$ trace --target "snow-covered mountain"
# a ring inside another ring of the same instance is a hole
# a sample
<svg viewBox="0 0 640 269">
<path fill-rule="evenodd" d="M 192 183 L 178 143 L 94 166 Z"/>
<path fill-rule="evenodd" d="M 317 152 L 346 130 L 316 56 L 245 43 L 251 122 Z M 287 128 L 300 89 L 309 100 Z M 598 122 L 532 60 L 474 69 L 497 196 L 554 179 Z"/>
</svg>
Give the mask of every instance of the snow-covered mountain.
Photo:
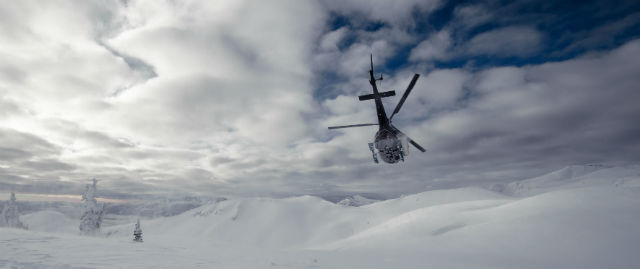
<svg viewBox="0 0 640 269">
<path fill-rule="evenodd" d="M 345 198 L 336 203 L 345 206 L 361 206 L 366 205 L 377 202 L 380 200 L 371 199 L 364 197 L 360 195 L 354 195 Z"/>
<path fill-rule="evenodd" d="M 565 188 L 570 188 L 594 186 L 637 186 L 640 175 L 640 166 L 624 166 L 618 167 L 596 164 L 590 165 L 576 165 L 567 167 L 541 176 L 525 180 L 510 183 L 504 188 L 503 192 L 511 195 L 524 196 L 533 195 Z"/>
<path fill-rule="evenodd" d="M 141 220 L 145 244 L 131 243 L 135 219 L 126 224 L 104 227 L 103 232 L 109 237 L 82 237 L 73 232 L 50 227 L 71 225 L 68 220 L 55 220 L 66 216 L 49 212 L 26 215 L 22 218 L 33 230 L 0 229 L 0 244 L 8 251 L 0 253 L 0 267 L 59 267 L 63 265 L 102 268 L 124 267 L 147 268 L 187 268 L 204 267 L 265 268 L 336 267 L 340 266 L 397 268 L 402 267 L 480 266 L 485 267 L 640 267 L 640 231 L 636 228 L 640 220 L 640 167 L 583 167 L 573 166 L 549 174 L 509 185 L 512 195 L 479 188 L 466 188 L 430 191 L 355 207 L 332 203 L 316 197 L 305 196 L 282 199 L 264 198 L 245 198 L 212 202 L 176 216 Z"/>
</svg>

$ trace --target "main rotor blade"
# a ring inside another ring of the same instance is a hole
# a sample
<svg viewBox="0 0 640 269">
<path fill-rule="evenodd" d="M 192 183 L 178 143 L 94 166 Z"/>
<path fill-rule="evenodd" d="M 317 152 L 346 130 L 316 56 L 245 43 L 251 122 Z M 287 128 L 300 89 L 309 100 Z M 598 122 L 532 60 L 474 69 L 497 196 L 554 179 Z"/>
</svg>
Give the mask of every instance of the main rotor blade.
<svg viewBox="0 0 640 269">
<path fill-rule="evenodd" d="M 398 113 L 405 101 L 411 91 L 415 85 L 419 77 L 419 74 L 415 74 L 412 79 L 410 83 L 399 102 L 393 112 L 389 119 L 390 121 L 396 113 Z"/>
<path fill-rule="evenodd" d="M 336 126 L 328 127 L 328 129 L 335 129 L 344 128 L 359 127 L 368 126 L 379 125 L 375 123 L 369 123 L 367 124 L 358 124 L 342 126 Z"/>
<path fill-rule="evenodd" d="M 407 137 L 408 138 L 410 143 L 422 152 L 423 152 L 427 151 L 413 140 Z"/>
<path fill-rule="evenodd" d="M 411 144 L 416 147 L 416 148 L 422 152 L 426 152 L 426 150 L 405 134 L 393 126 L 394 129 L 400 134 L 405 137 L 409 142 Z"/>
</svg>

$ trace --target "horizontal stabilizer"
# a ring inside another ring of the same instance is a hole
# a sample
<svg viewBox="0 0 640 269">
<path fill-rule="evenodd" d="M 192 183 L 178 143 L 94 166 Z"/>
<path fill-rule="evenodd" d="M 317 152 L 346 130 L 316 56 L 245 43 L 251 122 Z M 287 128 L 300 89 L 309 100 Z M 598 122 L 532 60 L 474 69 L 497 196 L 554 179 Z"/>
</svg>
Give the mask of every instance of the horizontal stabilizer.
<svg viewBox="0 0 640 269">
<path fill-rule="evenodd" d="M 379 93 L 379 97 L 382 98 L 386 97 L 395 96 L 395 91 L 393 90 L 389 91 Z M 359 96 L 359 100 L 361 101 L 373 99 L 375 98 L 375 94 L 366 94 L 368 95 L 363 95 Z"/>
<path fill-rule="evenodd" d="M 368 126 L 379 125 L 375 123 L 369 123 L 367 124 L 358 124 L 342 126 L 336 126 L 328 127 L 328 129 L 335 129 L 344 128 L 359 127 Z"/>
</svg>

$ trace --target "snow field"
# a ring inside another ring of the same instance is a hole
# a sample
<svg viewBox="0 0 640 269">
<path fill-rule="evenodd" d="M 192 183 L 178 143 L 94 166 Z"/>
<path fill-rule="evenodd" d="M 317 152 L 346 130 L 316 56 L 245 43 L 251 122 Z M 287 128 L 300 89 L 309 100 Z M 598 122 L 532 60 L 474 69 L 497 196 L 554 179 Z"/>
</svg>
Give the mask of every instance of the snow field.
<svg viewBox="0 0 640 269">
<path fill-rule="evenodd" d="M 282 199 L 250 198 L 227 200 L 202 206 L 172 217 L 141 220 L 145 243 L 131 243 L 134 222 L 102 228 L 107 237 L 77 236 L 78 221 L 68 219 L 58 212 L 46 211 L 26 215 L 21 218 L 33 231 L 0 228 L 0 254 L 0 268 L 26 267 L 43 268 L 77 267 L 92 268 L 288 268 L 315 267 L 390 268 L 459 267 L 464 266 L 487 267 L 543 267 L 636 268 L 640 266 L 640 230 L 640 169 L 636 167 L 570 167 L 550 174 L 509 185 L 504 194 L 477 188 L 430 191 L 357 207 L 334 204 L 316 197 L 306 196 Z"/>
</svg>

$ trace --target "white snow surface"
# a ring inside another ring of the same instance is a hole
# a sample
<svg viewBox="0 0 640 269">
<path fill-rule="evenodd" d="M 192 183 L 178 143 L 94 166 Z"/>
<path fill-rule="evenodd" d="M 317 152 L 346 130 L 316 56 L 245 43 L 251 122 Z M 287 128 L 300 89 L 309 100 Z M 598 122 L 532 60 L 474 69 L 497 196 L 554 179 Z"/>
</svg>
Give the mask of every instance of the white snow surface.
<svg viewBox="0 0 640 269">
<path fill-rule="evenodd" d="M 633 166 L 615 167 L 597 164 L 590 165 L 576 165 L 567 167 L 542 176 L 529 179 L 508 184 L 504 191 L 506 193 L 518 196 L 526 196 L 533 195 L 560 189 L 593 186 L 617 186 L 640 187 L 638 179 L 640 172 L 640 166 Z"/>
<path fill-rule="evenodd" d="M 145 243 L 132 243 L 134 222 L 102 228 L 103 236 L 79 236 L 77 229 L 79 222 L 54 211 L 43 211 L 20 217 L 32 230 L 0 228 L 0 268 L 439 268 L 443 267 L 622 268 L 640 268 L 640 167 L 585 167 L 573 166 L 550 174 L 509 185 L 504 194 L 480 188 L 466 188 L 430 191 L 356 207 L 334 204 L 316 197 L 306 196 L 282 199 L 264 198 L 233 199 L 208 204 L 173 217 L 140 220 Z"/>
<path fill-rule="evenodd" d="M 63 214 L 59 212 L 50 210 L 45 210 L 21 216 L 21 220 L 28 225 L 28 229 L 35 231 L 47 232 L 56 233 L 74 233 L 78 232 L 79 220 L 74 220 L 67 217 Z"/>
</svg>

